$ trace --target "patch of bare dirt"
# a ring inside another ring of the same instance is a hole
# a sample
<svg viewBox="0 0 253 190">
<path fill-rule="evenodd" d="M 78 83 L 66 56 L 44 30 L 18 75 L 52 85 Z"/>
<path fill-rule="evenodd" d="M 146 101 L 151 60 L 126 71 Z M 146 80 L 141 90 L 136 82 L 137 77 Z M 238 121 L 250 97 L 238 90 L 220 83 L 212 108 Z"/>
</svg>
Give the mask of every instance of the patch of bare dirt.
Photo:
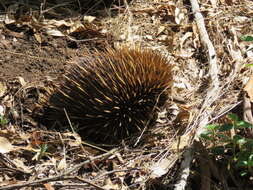
<svg viewBox="0 0 253 190">
<path fill-rule="evenodd" d="M 46 76 L 57 78 L 60 74 L 64 72 L 66 66 L 73 58 L 82 56 L 87 49 L 87 45 L 84 43 L 80 43 L 72 41 L 65 37 L 58 38 L 45 36 L 42 44 L 37 42 L 32 35 L 26 34 L 22 35 L 22 37 L 15 37 L 18 33 L 11 31 L 7 29 L 2 29 L 0 33 L 1 42 L 0 45 L 0 67 L 1 65 L 0 76 L 1 78 L 6 80 L 14 78 L 19 76 L 24 78 L 27 81 L 33 81 L 45 79 Z"/>
</svg>

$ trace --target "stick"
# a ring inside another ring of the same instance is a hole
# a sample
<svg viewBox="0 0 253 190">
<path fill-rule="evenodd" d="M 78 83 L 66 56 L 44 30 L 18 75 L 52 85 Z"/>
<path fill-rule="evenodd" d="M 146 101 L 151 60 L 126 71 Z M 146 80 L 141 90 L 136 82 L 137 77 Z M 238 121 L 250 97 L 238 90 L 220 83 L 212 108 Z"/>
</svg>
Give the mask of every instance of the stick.
<svg viewBox="0 0 253 190">
<path fill-rule="evenodd" d="M 198 138 L 198 134 L 199 134 L 203 131 L 203 127 L 208 123 L 208 118 L 212 112 L 214 110 L 210 109 L 210 110 L 206 108 L 210 108 L 212 103 L 219 97 L 220 89 L 220 84 L 218 76 L 219 68 L 217 64 L 217 58 L 215 50 L 213 45 L 210 39 L 209 38 L 205 25 L 203 16 L 200 12 L 199 4 L 198 4 L 197 0 L 190 0 L 190 1 L 195 18 L 196 23 L 199 31 L 202 43 L 208 49 L 209 65 L 209 75 L 211 79 L 211 84 L 205 99 L 203 100 L 203 104 L 201 108 L 200 113 L 195 120 L 195 121 L 191 127 L 189 127 L 190 131 L 189 130 L 186 132 L 190 132 L 197 127 L 197 131 L 195 137 L 196 138 Z M 190 175 L 190 165 L 192 161 L 193 157 L 193 150 L 194 148 L 190 144 L 190 148 L 186 150 L 184 154 L 183 153 L 184 160 L 181 164 L 181 175 L 179 179 L 174 188 L 174 190 L 182 190 L 186 189 L 188 176 Z"/>
</svg>

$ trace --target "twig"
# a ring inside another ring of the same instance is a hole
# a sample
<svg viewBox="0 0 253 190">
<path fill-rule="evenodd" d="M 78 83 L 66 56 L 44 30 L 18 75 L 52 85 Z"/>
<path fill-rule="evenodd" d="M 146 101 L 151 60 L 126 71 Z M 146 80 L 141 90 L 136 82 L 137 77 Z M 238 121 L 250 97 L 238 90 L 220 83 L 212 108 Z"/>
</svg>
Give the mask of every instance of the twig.
<svg viewBox="0 0 253 190">
<path fill-rule="evenodd" d="M 185 189 L 185 188 L 187 184 L 187 180 L 190 173 L 190 165 L 192 161 L 193 157 L 193 153 L 192 148 L 188 148 L 188 150 L 187 148 L 183 154 L 183 157 L 184 159 L 181 164 L 180 171 L 181 169 L 181 175 L 178 181 L 175 185 L 174 190 L 180 190 Z"/>
<path fill-rule="evenodd" d="M 190 0 L 192 8 L 193 14 L 194 12 L 195 19 L 202 42 L 205 47 L 207 47 L 208 51 L 209 61 L 209 75 L 211 79 L 211 82 L 210 87 L 208 90 L 208 94 L 207 94 L 202 106 L 203 110 L 207 110 L 204 108 L 206 108 L 210 107 L 213 102 L 219 97 L 220 87 L 219 89 L 220 84 L 218 75 L 219 69 L 217 62 L 217 58 L 215 50 L 213 45 L 210 39 L 209 38 L 205 25 L 203 16 L 200 12 L 199 4 L 198 4 L 197 0 Z M 204 111 L 198 121 L 198 125 L 197 134 L 200 134 L 203 130 L 203 126 L 205 126 L 208 121 L 208 117 L 211 113 L 211 111 Z"/>
<path fill-rule="evenodd" d="M 0 187 L 0 190 L 10 190 L 24 187 L 29 186 L 38 186 L 39 184 L 46 183 L 53 181 L 57 181 L 69 179 L 68 175 L 75 171 L 76 171 L 83 166 L 96 160 L 98 160 L 102 158 L 105 158 L 113 154 L 118 150 L 116 149 L 114 149 L 104 154 L 91 158 L 90 159 L 83 162 L 74 166 L 74 167 L 61 174 L 57 175 L 56 176 L 47 178 L 34 181 L 29 181 L 22 184 L 17 184 Z"/>
<path fill-rule="evenodd" d="M 217 64 L 216 53 L 213 45 L 209 37 L 205 26 L 204 19 L 200 11 L 199 5 L 197 0 L 190 0 L 191 5 L 192 9 L 201 39 L 202 42 L 205 47 L 207 47 L 208 51 L 209 63 L 209 74 L 211 81 L 210 87 L 207 92 L 206 97 L 203 101 L 203 103 L 201 107 L 200 114 L 198 115 L 190 129 L 195 129 L 197 126 L 197 132 L 195 138 L 197 138 L 197 135 L 201 133 L 203 130 L 203 126 L 204 126 L 208 123 L 208 119 L 213 110 L 211 109 L 206 109 L 211 107 L 212 103 L 219 97 L 220 89 L 220 84 L 218 76 L 219 68 Z M 175 186 L 174 190 L 184 190 L 187 184 L 187 180 L 190 172 L 189 173 L 190 167 L 190 163 L 192 162 L 193 156 L 193 148 L 191 144 L 191 148 L 187 149 L 185 153 L 183 155 L 184 160 L 181 164 L 181 169 L 182 171 L 179 180 Z M 186 131 L 189 132 L 191 131 Z"/>
<path fill-rule="evenodd" d="M 68 122 L 71 129 L 74 134 L 75 132 L 75 131 L 73 127 L 67 112 L 65 108 L 63 109 Z"/>
</svg>

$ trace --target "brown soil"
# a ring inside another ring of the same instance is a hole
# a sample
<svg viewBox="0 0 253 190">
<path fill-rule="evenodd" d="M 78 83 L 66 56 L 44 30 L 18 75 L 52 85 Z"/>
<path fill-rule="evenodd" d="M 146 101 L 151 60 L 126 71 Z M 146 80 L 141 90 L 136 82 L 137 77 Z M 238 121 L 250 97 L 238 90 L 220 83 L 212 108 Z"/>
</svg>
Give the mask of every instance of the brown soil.
<svg viewBox="0 0 253 190">
<path fill-rule="evenodd" d="M 48 76 L 55 78 L 61 73 L 63 72 L 68 62 L 73 58 L 77 56 L 81 56 L 84 50 L 84 49 L 88 47 L 84 44 L 72 42 L 66 38 L 45 37 L 44 43 L 40 44 L 36 41 L 32 35 L 27 34 L 17 38 L 18 37 L 13 36 L 18 33 L 4 31 L 0 32 L 1 43 L 0 44 L 0 78 L 7 80 L 12 79 L 16 77 L 23 77 L 27 81 L 32 81 L 41 80 Z"/>
<path fill-rule="evenodd" d="M 107 38 L 98 32 L 96 27 L 86 28 L 80 32 L 78 29 L 68 36 L 74 37 L 70 39 L 67 35 L 58 37 L 53 35 L 49 35 L 45 32 L 48 25 L 44 23 L 40 22 L 40 2 L 35 2 L 37 1 L 26 4 L 12 2 L 4 2 L 0 7 L 0 14 L 10 11 L 5 8 L 8 7 L 13 11 L 7 15 L 13 21 L 7 24 L 1 23 L 0 28 L 0 79 L 3 79 L 7 81 L 16 77 L 23 77 L 27 81 L 40 80 L 48 76 L 52 77 L 56 77 L 65 70 L 66 63 L 72 59 L 72 58 L 81 56 L 86 48 L 99 48 Z M 54 20 L 55 22 L 62 21 L 61 19 L 65 19 L 72 18 L 72 22 L 80 21 L 80 14 L 76 13 L 80 11 L 86 14 L 91 13 L 98 8 L 102 10 L 106 7 L 110 7 L 113 1 L 109 0 L 103 1 L 96 1 L 95 5 L 94 2 L 89 0 L 74 2 L 66 0 L 62 1 L 58 8 L 58 4 L 50 0 L 42 7 L 46 10 L 42 17 Z M 68 28 L 69 27 L 63 24 L 58 29 L 62 27 L 65 33 Z M 52 6 L 56 7 L 51 11 Z M 94 4 L 91 10 L 90 6 Z M 34 20 L 31 18 L 37 18 Z M 102 15 L 104 14 L 101 10 Z"/>
</svg>

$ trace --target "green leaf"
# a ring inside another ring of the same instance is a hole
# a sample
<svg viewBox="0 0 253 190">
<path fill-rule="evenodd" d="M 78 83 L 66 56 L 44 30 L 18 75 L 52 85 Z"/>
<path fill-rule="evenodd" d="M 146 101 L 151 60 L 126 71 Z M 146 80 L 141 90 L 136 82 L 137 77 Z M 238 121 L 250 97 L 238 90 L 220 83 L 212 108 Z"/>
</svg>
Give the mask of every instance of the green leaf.
<svg viewBox="0 0 253 190">
<path fill-rule="evenodd" d="M 237 121 L 236 123 L 236 127 L 245 128 L 253 128 L 253 125 L 245 121 Z"/>
<path fill-rule="evenodd" d="M 0 115 L 0 125 L 6 125 L 8 122 L 8 120 L 3 117 L 5 116 Z"/>
<path fill-rule="evenodd" d="M 247 139 L 246 143 L 244 145 L 245 148 L 251 150 L 253 150 L 253 139 Z"/>
<path fill-rule="evenodd" d="M 245 160 L 240 160 L 236 163 L 236 167 L 247 167 L 248 166 L 248 162 Z"/>
<path fill-rule="evenodd" d="M 253 66 L 253 64 L 245 64 L 245 67 L 249 67 Z"/>
<path fill-rule="evenodd" d="M 231 143 L 229 143 L 225 145 L 225 147 L 227 150 L 231 150 L 233 148 L 233 144 Z M 232 140 L 232 139 L 231 138 L 231 140 Z"/>
<path fill-rule="evenodd" d="M 219 146 L 212 148 L 212 153 L 216 155 L 223 155 L 225 151 L 225 148 L 222 146 Z"/>
<path fill-rule="evenodd" d="M 241 40 L 246 41 L 248 42 L 253 41 L 253 36 L 241 36 Z"/>
<path fill-rule="evenodd" d="M 244 137 L 243 137 L 239 135 L 234 135 L 233 137 L 233 141 L 239 144 L 238 142 L 244 140 Z"/>
<path fill-rule="evenodd" d="M 228 118 L 229 118 L 235 122 L 239 121 L 239 117 L 235 114 L 232 113 L 228 114 Z"/>
<path fill-rule="evenodd" d="M 208 131 L 204 131 L 204 132 L 200 134 L 200 137 L 207 140 L 211 140 L 211 141 L 215 139 L 212 137 L 212 132 Z"/>
<path fill-rule="evenodd" d="M 240 176 L 244 177 L 245 176 L 249 173 L 246 171 L 241 171 L 240 174 Z"/>
<path fill-rule="evenodd" d="M 222 142 L 231 142 L 232 141 L 231 137 L 223 134 L 217 134 L 217 138 L 218 136 L 220 138 Z"/>
<path fill-rule="evenodd" d="M 248 159 L 248 166 L 253 167 L 253 154 L 251 154 Z"/>
<path fill-rule="evenodd" d="M 244 166 L 248 167 L 249 165 L 250 163 L 251 165 L 251 155 L 253 155 L 249 152 L 243 151 L 242 152 L 238 152 L 237 157 L 239 158 L 237 159 L 238 161 L 236 165 L 238 167 L 246 167 Z"/>
<path fill-rule="evenodd" d="M 45 155 L 48 148 L 48 145 L 46 144 L 42 144 L 40 147 L 40 151 L 38 156 L 38 160 L 39 160 Z"/>
<path fill-rule="evenodd" d="M 42 144 L 40 147 L 40 151 L 41 153 L 45 153 L 46 152 L 48 148 L 47 144 Z"/>
<path fill-rule="evenodd" d="M 206 129 L 213 131 L 213 130 L 217 130 L 219 127 L 219 125 L 211 124 L 209 125 L 208 126 L 207 124 Z"/>
<path fill-rule="evenodd" d="M 239 139 L 236 143 L 240 146 L 244 145 L 247 141 L 245 138 L 241 138 L 243 139 Z"/>
<path fill-rule="evenodd" d="M 233 125 L 231 124 L 225 124 L 219 127 L 219 129 L 220 132 L 228 131 L 232 129 L 233 127 Z"/>
</svg>

